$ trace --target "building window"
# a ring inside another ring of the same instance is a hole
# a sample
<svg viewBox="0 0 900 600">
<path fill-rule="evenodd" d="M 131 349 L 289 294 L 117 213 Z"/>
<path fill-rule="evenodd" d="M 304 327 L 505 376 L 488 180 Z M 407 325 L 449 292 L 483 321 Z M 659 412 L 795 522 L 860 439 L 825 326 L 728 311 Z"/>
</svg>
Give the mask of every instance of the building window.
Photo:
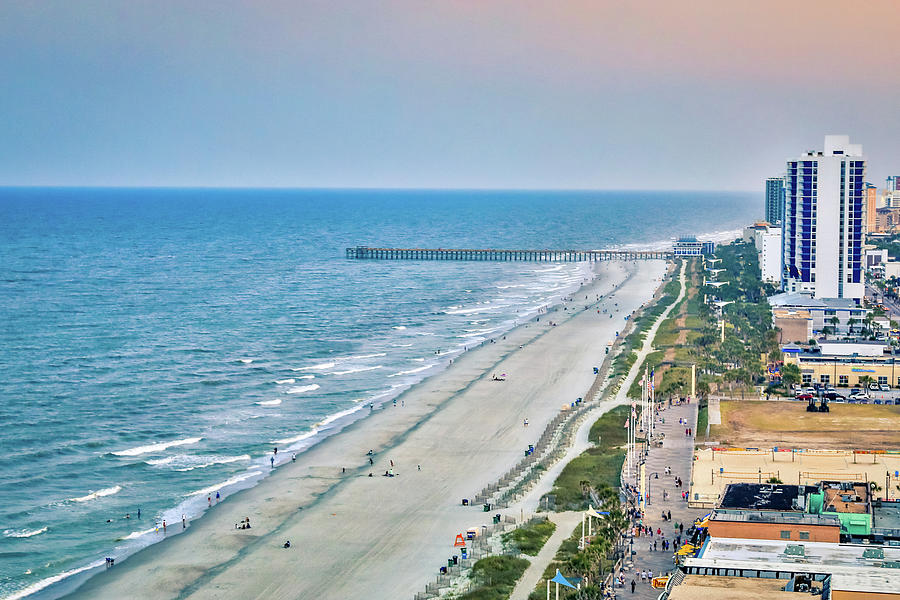
<svg viewBox="0 0 900 600">
<path fill-rule="evenodd" d="M 883 384 L 888 384 L 888 377 L 886 376 L 878 376 L 878 382 L 880 385 Z"/>
<path fill-rule="evenodd" d="M 799 531 L 798 534 L 798 539 L 801 540 L 809 540 L 810 538 L 810 532 L 808 531 Z"/>
<path fill-rule="evenodd" d="M 804 385 L 808 385 L 812 383 L 812 374 L 802 374 L 802 382 Z"/>
<path fill-rule="evenodd" d="M 820 383 L 823 384 L 829 384 L 830 382 L 830 375 L 823 374 L 821 375 L 820 376 Z"/>
<path fill-rule="evenodd" d="M 788 530 L 782 530 L 781 529 L 780 534 L 781 539 L 790 539 L 790 531 Z"/>
<path fill-rule="evenodd" d="M 848 376 L 844 375 L 840 375 L 839 378 L 839 385 L 843 387 L 845 387 L 849 386 L 849 380 Z M 900 380 L 900 378 L 897 379 Z"/>
</svg>

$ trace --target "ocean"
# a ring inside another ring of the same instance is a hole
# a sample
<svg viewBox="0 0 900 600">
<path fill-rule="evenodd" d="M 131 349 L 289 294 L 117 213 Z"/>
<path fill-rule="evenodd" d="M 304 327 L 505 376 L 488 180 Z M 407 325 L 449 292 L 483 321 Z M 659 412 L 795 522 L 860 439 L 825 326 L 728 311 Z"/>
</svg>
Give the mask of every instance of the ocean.
<svg viewBox="0 0 900 600">
<path fill-rule="evenodd" d="M 763 194 L 694 192 L 119 189 L 0 189 L 0 521 L 0 599 L 58 597 L 82 573 L 160 539 L 157 525 L 201 517 L 211 494 L 227 495 L 265 478 L 274 446 L 280 463 L 367 413 L 368 405 L 389 402 L 411 386 L 446 367 L 451 358 L 508 329 L 573 291 L 589 274 L 589 265 L 571 263 L 358 261 L 345 259 L 344 248 L 354 245 L 453 248 L 666 248 L 677 235 L 726 240 L 762 214 Z"/>
</svg>

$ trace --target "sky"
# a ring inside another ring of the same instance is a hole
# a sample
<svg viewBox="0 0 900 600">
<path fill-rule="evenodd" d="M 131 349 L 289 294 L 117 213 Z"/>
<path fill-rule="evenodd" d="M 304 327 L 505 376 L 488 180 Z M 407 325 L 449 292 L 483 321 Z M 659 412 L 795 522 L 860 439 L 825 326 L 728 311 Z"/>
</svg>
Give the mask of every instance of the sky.
<svg viewBox="0 0 900 600">
<path fill-rule="evenodd" d="M 825 134 L 849 134 L 868 156 L 868 179 L 882 188 L 885 176 L 900 173 L 900 1 L 797 0 L 583 1 L 298 0 L 280 1 L 2 0 L 0 10 L 0 185 L 497 188 L 763 190 L 765 177 L 781 174 L 786 160 L 822 146 Z"/>
</svg>

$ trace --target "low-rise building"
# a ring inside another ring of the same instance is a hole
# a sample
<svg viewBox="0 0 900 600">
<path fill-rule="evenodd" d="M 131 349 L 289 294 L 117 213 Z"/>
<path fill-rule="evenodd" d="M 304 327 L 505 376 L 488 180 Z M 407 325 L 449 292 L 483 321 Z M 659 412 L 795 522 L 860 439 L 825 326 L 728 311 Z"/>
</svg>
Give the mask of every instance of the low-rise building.
<svg viewBox="0 0 900 600">
<path fill-rule="evenodd" d="M 861 599 L 900 600 L 900 548 L 886 545 L 844 544 L 829 542 L 809 542 L 799 543 L 788 540 L 774 540 L 719 538 L 710 536 L 697 556 L 684 559 L 660 599 L 675 600 L 679 598 L 729 598 L 718 594 L 711 588 L 732 587 L 744 590 L 746 594 L 734 598 L 781 598 L 774 589 L 773 581 L 781 581 L 780 591 L 792 592 L 794 598 L 802 598 L 801 593 L 825 600 L 856 600 Z M 686 583 L 696 592 L 693 596 L 681 595 L 677 588 Z M 705 594 L 701 593 L 702 578 L 712 578 Z"/>
<path fill-rule="evenodd" d="M 773 309 L 773 325 L 778 333 L 778 344 L 784 344 L 793 342 L 798 343 L 805 343 L 813 337 L 813 319 L 808 310 L 802 309 L 786 309 Z"/>
<path fill-rule="evenodd" d="M 795 292 L 773 295 L 767 299 L 773 310 L 781 309 L 798 311 L 803 310 L 808 311 L 812 319 L 813 334 L 821 333 L 826 326 L 835 334 L 849 334 L 850 326 L 859 323 L 865 318 L 869 311 L 858 305 L 855 300 L 848 298 L 813 298 L 806 294 Z"/>
<path fill-rule="evenodd" d="M 863 386 L 866 381 L 900 387 L 900 355 L 895 355 L 888 345 L 881 344 L 882 351 L 881 355 L 837 354 L 826 354 L 818 349 L 812 350 L 788 343 L 782 349 L 784 364 L 795 364 L 799 368 L 803 384 L 810 385 L 814 383 L 835 385 L 841 387 L 852 387 Z"/>
<path fill-rule="evenodd" d="M 674 256 L 697 256 L 710 255 L 714 254 L 714 242 L 710 241 L 699 241 L 694 237 L 681 237 L 674 243 L 673 250 Z"/>
</svg>

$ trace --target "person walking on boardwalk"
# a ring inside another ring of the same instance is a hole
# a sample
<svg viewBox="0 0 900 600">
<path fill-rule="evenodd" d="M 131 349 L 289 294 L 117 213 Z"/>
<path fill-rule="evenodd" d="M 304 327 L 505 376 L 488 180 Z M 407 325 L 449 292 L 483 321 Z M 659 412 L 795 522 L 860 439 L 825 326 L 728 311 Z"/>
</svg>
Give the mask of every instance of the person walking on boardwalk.
<svg viewBox="0 0 900 600">
<path fill-rule="evenodd" d="M 631 592 L 632 594 L 635 592 L 636 584 L 635 580 L 633 578 L 631 581 Z"/>
</svg>

